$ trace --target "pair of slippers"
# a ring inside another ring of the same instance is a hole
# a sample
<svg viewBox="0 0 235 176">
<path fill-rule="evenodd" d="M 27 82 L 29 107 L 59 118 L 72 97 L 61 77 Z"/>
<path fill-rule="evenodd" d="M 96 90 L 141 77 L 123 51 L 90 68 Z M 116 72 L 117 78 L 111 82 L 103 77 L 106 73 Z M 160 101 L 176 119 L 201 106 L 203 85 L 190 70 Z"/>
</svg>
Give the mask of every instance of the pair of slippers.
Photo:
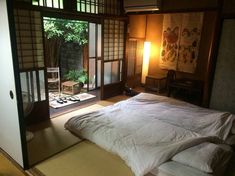
<svg viewBox="0 0 235 176">
<path fill-rule="evenodd" d="M 67 103 L 67 100 L 64 98 L 59 98 L 57 101 L 57 103 L 64 104 L 62 103 Z"/>
<path fill-rule="evenodd" d="M 80 101 L 80 99 L 76 97 L 71 97 L 67 100 L 74 101 Z"/>
</svg>

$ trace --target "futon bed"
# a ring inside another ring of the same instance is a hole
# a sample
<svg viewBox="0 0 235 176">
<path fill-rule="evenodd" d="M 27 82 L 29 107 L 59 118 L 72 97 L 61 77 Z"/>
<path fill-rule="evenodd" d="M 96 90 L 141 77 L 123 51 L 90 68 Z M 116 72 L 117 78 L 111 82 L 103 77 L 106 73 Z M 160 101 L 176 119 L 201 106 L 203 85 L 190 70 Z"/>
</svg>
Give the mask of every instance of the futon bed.
<svg viewBox="0 0 235 176">
<path fill-rule="evenodd" d="M 77 116 L 70 119 L 66 122 L 65 127 L 73 133 L 82 138 L 90 141 L 94 143 L 108 151 L 120 156 L 130 168 L 136 176 L 143 176 L 149 174 L 159 176 L 207 176 L 222 175 L 227 164 L 232 155 L 232 150 L 230 146 L 226 144 L 227 139 L 230 139 L 229 144 L 232 145 L 235 133 L 234 115 L 227 112 L 221 112 L 203 108 L 181 101 L 172 98 L 144 93 L 140 94 L 127 100 L 119 102 L 115 104 L 94 112 Z"/>
</svg>

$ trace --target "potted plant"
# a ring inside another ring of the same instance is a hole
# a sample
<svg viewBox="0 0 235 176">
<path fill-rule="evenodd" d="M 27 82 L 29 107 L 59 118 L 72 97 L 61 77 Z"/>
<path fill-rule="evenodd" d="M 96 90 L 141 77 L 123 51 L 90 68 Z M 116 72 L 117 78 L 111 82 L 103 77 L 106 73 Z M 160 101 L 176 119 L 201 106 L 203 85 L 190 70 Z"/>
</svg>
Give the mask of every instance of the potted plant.
<svg viewBox="0 0 235 176">
<path fill-rule="evenodd" d="M 80 69 L 82 70 L 70 70 L 65 76 L 64 74 L 65 79 L 76 82 L 78 82 L 81 87 L 83 87 L 85 83 L 86 83 L 88 79 L 87 72 L 85 69 Z"/>
<path fill-rule="evenodd" d="M 78 81 L 81 87 L 83 87 L 86 82 L 87 84 L 88 76 L 87 71 L 85 69 L 81 69 L 83 70 L 80 70 L 78 74 L 79 76 Z"/>
</svg>

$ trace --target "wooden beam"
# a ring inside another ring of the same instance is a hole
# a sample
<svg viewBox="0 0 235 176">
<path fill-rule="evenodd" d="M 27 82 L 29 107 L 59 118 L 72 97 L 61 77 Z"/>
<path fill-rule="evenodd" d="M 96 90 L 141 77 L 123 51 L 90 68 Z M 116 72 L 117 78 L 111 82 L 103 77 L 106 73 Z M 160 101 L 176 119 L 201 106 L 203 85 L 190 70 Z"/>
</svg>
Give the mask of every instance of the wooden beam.
<svg viewBox="0 0 235 176">
<path fill-rule="evenodd" d="M 213 36 L 212 40 L 211 41 L 209 54 L 207 68 L 207 72 L 206 72 L 204 88 L 203 99 L 202 106 L 207 107 L 209 107 L 213 83 L 215 70 L 216 66 L 218 51 L 219 49 L 220 37 L 222 30 L 222 14 L 223 0 L 219 0 L 219 7 L 220 7 L 217 11 L 215 28 L 212 30 Z"/>
</svg>

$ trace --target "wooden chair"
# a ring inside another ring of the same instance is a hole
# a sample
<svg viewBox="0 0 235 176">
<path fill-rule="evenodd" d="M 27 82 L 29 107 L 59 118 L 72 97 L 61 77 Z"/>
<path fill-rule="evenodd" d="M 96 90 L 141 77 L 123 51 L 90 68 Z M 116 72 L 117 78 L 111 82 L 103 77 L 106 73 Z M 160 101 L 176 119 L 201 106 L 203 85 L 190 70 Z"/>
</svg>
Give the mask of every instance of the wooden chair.
<svg viewBox="0 0 235 176">
<path fill-rule="evenodd" d="M 48 88 L 49 88 L 49 84 L 57 85 L 58 89 L 56 89 L 60 94 L 60 71 L 59 67 L 48 67 L 47 70 Z"/>
</svg>

